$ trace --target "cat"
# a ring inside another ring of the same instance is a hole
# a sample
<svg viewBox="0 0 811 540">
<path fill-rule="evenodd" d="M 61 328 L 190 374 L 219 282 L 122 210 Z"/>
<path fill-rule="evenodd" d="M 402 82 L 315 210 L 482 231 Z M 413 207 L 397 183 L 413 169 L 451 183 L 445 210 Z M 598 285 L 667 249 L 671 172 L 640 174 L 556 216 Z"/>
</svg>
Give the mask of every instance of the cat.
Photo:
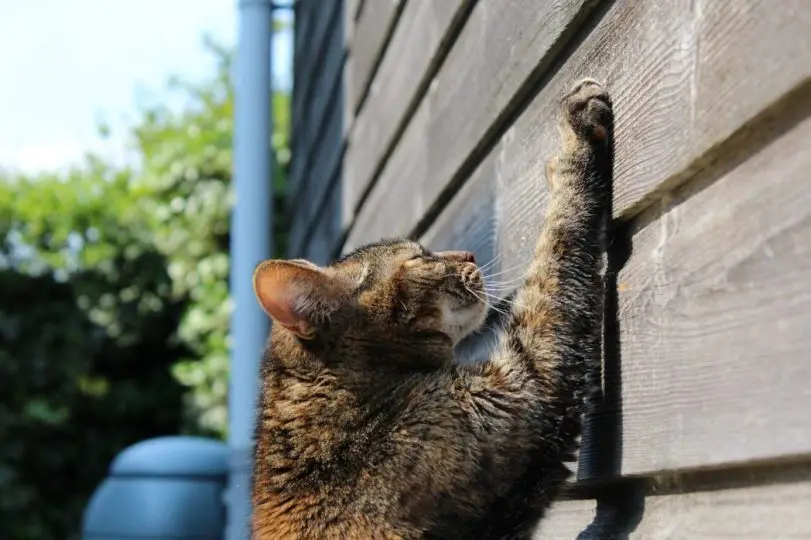
<svg viewBox="0 0 811 540">
<path fill-rule="evenodd" d="M 602 255 L 610 205 L 613 152 L 613 109 L 609 95 L 600 83 L 585 78 L 562 99 L 561 116 L 562 149 L 548 171 L 551 195 L 546 219 L 524 281 L 518 289 L 495 350 L 487 362 L 464 365 L 453 361 L 454 346 L 481 326 L 485 318 L 484 279 L 472 253 L 460 251 L 432 252 L 410 239 L 383 240 L 360 248 L 324 268 L 304 260 L 268 260 L 258 266 L 253 277 L 257 301 L 273 320 L 270 342 L 261 364 L 262 396 L 258 411 L 253 482 L 253 533 L 255 540 L 299 539 L 528 539 L 570 473 L 565 464 L 575 458 L 586 399 L 598 386 L 602 321 Z"/>
</svg>

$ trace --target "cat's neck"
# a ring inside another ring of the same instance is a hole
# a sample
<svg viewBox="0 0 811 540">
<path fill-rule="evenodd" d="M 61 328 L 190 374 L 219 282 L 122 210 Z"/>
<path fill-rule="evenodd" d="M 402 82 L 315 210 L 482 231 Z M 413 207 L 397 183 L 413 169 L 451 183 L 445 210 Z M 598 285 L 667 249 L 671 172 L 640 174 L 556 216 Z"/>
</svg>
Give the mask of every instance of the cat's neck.
<svg viewBox="0 0 811 540">
<path fill-rule="evenodd" d="M 401 335 L 381 331 L 371 332 L 365 328 L 361 329 L 349 328 L 336 338 L 324 338 L 317 336 L 311 340 L 301 340 L 282 328 L 274 328 L 272 346 L 276 361 L 295 371 L 308 372 L 321 371 L 325 368 L 338 374 L 343 373 L 349 376 L 354 372 L 379 376 L 407 375 L 411 372 L 442 368 L 454 361 L 453 344 L 448 335 L 432 331 L 413 332 Z"/>
</svg>

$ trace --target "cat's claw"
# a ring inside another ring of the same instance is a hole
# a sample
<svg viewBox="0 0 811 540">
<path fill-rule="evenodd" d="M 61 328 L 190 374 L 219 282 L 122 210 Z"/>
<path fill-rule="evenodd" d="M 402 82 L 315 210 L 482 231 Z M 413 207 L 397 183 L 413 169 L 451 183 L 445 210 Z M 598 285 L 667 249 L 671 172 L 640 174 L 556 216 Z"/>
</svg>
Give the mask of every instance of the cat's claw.
<svg viewBox="0 0 811 540">
<path fill-rule="evenodd" d="M 601 142 L 607 140 L 613 129 L 613 108 L 611 99 L 604 86 L 592 78 L 585 78 L 576 83 L 563 99 L 563 111 L 565 119 L 577 135 L 594 142 Z"/>
</svg>

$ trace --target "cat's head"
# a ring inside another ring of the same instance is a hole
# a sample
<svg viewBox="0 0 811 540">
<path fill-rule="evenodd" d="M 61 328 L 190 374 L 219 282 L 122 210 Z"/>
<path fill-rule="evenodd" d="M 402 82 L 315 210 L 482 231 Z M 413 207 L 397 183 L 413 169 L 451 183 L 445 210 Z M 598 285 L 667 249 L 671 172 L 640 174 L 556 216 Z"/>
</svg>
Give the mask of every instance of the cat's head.
<svg viewBox="0 0 811 540">
<path fill-rule="evenodd" d="M 431 252 L 415 242 L 404 240 L 386 240 L 360 248 L 324 268 L 304 260 L 270 260 L 259 264 L 254 273 L 254 289 L 259 303 L 276 323 L 303 341 L 319 338 L 329 343 L 341 342 L 342 334 L 351 334 L 352 339 L 418 341 L 422 338 L 443 339 L 452 346 L 482 325 L 486 312 L 483 278 L 472 253 L 459 251 Z"/>
</svg>

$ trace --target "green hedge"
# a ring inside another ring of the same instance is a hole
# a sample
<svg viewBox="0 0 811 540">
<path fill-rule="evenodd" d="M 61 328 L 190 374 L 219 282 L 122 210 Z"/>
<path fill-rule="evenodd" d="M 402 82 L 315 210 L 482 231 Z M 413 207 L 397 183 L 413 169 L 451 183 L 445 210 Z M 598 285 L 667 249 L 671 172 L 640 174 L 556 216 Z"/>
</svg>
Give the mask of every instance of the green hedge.
<svg viewBox="0 0 811 540">
<path fill-rule="evenodd" d="M 189 433 L 225 437 L 230 302 L 228 291 L 233 96 L 229 79 L 230 55 L 219 47 L 208 45 L 218 64 L 215 76 L 201 84 L 170 83 L 183 107 L 144 106 L 140 121 L 129 135 L 139 165 L 132 168 L 115 167 L 94 156 L 67 174 L 0 177 L 0 538 L 12 540 L 76 539 L 81 511 L 114 455 L 124 447 L 145 438 L 174 433 Z M 274 95 L 276 169 L 276 190 L 282 191 L 287 157 L 288 95 Z"/>
</svg>

